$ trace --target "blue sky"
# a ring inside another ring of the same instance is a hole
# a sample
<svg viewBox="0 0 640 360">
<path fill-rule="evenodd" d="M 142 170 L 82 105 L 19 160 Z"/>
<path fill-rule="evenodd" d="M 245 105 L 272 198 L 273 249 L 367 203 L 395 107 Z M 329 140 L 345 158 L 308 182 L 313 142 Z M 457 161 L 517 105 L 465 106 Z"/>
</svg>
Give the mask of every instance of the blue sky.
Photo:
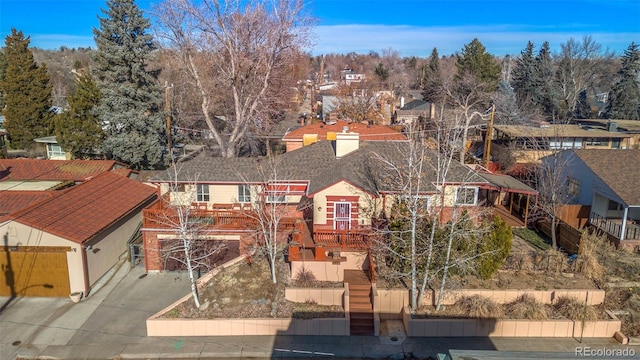
<svg viewBox="0 0 640 360">
<path fill-rule="evenodd" d="M 529 40 L 538 47 L 544 41 L 549 41 L 552 50 L 557 51 L 560 45 L 572 37 L 579 40 L 587 34 L 604 47 L 621 54 L 633 40 L 640 44 L 640 0 L 451 0 L 316 0 L 309 3 L 309 10 L 319 21 L 314 30 L 314 46 L 308 50 L 314 54 L 381 51 L 387 49 L 397 50 L 403 56 L 428 56 L 435 46 L 441 55 L 457 53 L 476 36 L 483 43 L 489 52 L 495 55 L 519 54 Z M 105 0 L 0 0 L 0 36 L 4 39 L 13 27 L 31 36 L 31 46 L 54 50 L 60 46 L 75 47 L 94 47 L 92 28 L 98 26 L 97 16 L 101 14 L 100 9 L 106 6 Z M 138 5 L 144 10 L 157 0 L 137 0 Z"/>
</svg>

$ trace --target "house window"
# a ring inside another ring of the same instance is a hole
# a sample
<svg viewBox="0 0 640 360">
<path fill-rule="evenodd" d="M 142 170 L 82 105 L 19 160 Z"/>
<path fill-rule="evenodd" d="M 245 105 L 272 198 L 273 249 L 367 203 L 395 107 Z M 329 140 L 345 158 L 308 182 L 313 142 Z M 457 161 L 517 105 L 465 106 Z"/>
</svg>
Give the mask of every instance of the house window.
<svg viewBox="0 0 640 360">
<path fill-rule="evenodd" d="M 622 209 L 622 205 L 615 201 L 611 200 L 609 200 L 608 206 L 608 210 L 613 211 L 621 211 Z"/>
<path fill-rule="evenodd" d="M 66 154 L 65 153 L 62 149 L 59 144 L 47 144 L 47 146 L 49 157 L 54 157 L 63 156 Z"/>
<path fill-rule="evenodd" d="M 209 185 L 207 184 L 201 184 L 197 185 L 197 201 L 200 202 L 206 202 L 210 201 Z"/>
<path fill-rule="evenodd" d="M 607 138 L 587 138 L 586 141 L 586 146 L 605 146 L 609 145 L 609 139 Z"/>
<path fill-rule="evenodd" d="M 567 179 L 567 191 L 568 195 L 574 198 L 578 198 L 580 193 L 580 188 L 581 184 L 579 180 L 569 177 Z"/>
<path fill-rule="evenodd" d="M 613 138 L 611 144 L 611 148 L 614 149 L 619 149 L 621 144 L 621 139 L 619 138 Z"/>
<path fill-rule="evenodd" d="M 286 203 L 286 195 L 269 194 L 267 197 L 267 203 Z"/>
<path fill-rule="evenodd" d="M 458 205 L 468 206 L 472 206 L 477 204 L 477 197 L 478 187 L 461 187 L 457 189 L 456 196 L 455 204 Z"/>
<path fill-rule="evenodd" d="M 238 188 L 238 202 L 245 203 L 250 203 L 251 201 L 251 187 L 248 185 L 239 185 Z"/>
</svg>

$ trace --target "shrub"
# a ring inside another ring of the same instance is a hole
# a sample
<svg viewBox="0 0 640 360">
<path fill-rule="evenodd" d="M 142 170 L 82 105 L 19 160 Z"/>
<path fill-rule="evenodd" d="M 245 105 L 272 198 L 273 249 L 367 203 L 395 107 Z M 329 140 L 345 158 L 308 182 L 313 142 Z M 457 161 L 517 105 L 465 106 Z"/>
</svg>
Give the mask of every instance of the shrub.
<svg viewBox="0 0 640 360">
<path fill-rule="evenodd" d="M 505 312 L 509 318 L 517 319 L 538 320 L 547 320 L 549 316 L 547 310 L 544 305 L 536 301 L 532 295 L 528 294 L 523 294 L 512 302 L 505 305 Z"/>
<path fill-rule="evenodd" d="M 590 306 L 586 306 L 584 302 L 578 300 L 572 297 L 559 297 L 553 306 L 556 312 L 570 320 L 576 321 L 580 321 L 584 319 L 586 321 L 592 321 L 598 319 L 598 313 L 594 308 Z"/>
<path fill-rule="evenodd" d="M 498 319 L 504 317 L 504 312 L 501 305 L 486 297 L 478 295 L 474 295 L 472 296 L 465 296 L 459 299 L 456 304 L 465 314 L 471 318 L 486 319 Z"/>
<path fill-rule="evenodd" d="M 496 216 L 493 221 L 489 234 L 481 242 L 478 246 L 478 254 L 487 253 L 479 258 L 477 271 L 479 276 L 484 279 L 488 279 L 501 267 L 511 250 L 513 236 L 511 228 L 501 218 Z"/>
<path fill-rule="evenodd" d="M 303 266 L 297 271 L 296 275 L 295 280 L 296 278 L 296 285 L 304 287 L 311 286 L 316 282 L 316 278 L 312 271 L 311 271 L 304 266 Z"/>
<path fill-rule="evenodd" d="M 603 265 L 607 256 L 615 251 L 615 250 L 605 236 L 599 236 L 585 232 L 582 236 L 576 270 L 580 272 L 586 277 L 598 283 L 603 283 L 605 275 L 605 266 Z"/>
</svg>

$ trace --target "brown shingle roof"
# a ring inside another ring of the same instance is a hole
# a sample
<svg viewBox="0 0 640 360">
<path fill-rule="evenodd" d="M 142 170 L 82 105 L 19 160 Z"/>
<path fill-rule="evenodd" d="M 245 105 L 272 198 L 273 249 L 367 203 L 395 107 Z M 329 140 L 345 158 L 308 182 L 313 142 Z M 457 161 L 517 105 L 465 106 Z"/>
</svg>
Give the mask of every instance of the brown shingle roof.
<svg viewBox="0 0 640 360">
<path fill-rule="evenodd" d="M 77 243 L 83 243 L 139 207 L 156 198 L 157 190 L 152 187 L 111 172 L 104 172 L 90 180 L 69 189 L 57 196 L 39 203 L 12 215 L 10 219 L 55 235 L 68 239 Z"/>
<path fill-rule="evenodd" d="M 398 184 L 391 181 L 388 175 L 389 169 L 382 159 L 397 164 L 405 164 L 408 142 L 370 141 L 361 141 L 357 150 L 339 159 L 336 159 L 332 141 L 321 141 L 281 155 L 278 161 L 278 176 L 283 180 L 309 181 L 308 193 L 313 194 L 339 181 L 344 180 L 372 194 L 376 194 L 382 191 L 398 191 Z M 260 158 L 220 158 L 202 154 L 195 159 L 179 164 L 178 181 L 193 182 L 196 178 L 199 183 L 230 183 L 263 182 L 270 179 L 264 179 L 258 171 Z M 472 173 L 470 169 L 454 161 L 447 176 L 447 183 L 487 183 L 487 181 Z M 425 170 L 427 179 L 424 183 L 422 191 L 436 191 L 432 183 L 436 178 L 428 163 Z M 162 183 L 174 179 L 173 170 L 171 169 L 151 179 Z M 435 161 L 435 154 L 430 159 Z"/>
<path fill-rule="evenodd" d="M 588 167 L 628 205 L 636 206 L 640 205 L 640 149 L 612 150 L 614 149 L 581 149 L 579 150 L 572 150 Z"/>
<path fill-rule="evenodd" d="M 360 140 L 371 141 L 406 141 L 407 139 L 405 135 L 395 130 L 388 126 L 382 125 L 369 125 L 358 123 L 348 123 L 345 121 L 340 120 L 333 124 L 315 123 L 289 131 L 284 135 L 283 140 L 298 140 L 302 141 L 304 134 L 318 134 L 318 141 L 326 140 L 328 132 L 341 133 L 346 125 L 350 132 L 360 133 Z"/>
<path fill-rule="evenodd" d="M 117 170 L 128 175 L 132 171 L 125 168 L 127 166 L 111 160 L 52 160 L 27 159 L 0 159 L 0 180 L 70 180 L 78 182 L 86 180 L 106 171 Z"/>
</svg>

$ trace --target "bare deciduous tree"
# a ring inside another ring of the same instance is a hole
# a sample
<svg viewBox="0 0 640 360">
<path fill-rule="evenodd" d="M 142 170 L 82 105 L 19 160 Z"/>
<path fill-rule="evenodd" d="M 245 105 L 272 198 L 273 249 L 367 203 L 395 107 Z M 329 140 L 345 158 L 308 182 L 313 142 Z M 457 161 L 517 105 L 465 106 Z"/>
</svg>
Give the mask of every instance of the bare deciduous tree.
<svg viewBox="0 0 640 360">
<path fill-rule="evenodd" d="M 311 21 L 305 12 L 303 0 L 278 0 L 274 1 L 258 0 L 247 1 L 193 0 L 165 0 L 154 9 L 157 24 L 166 45 L 176 51 L 183 63 L 183 70 L 189 74 L 201 98 L 201 111 L 223 157 L 236 157 L 247 133 L 255 125 L 259 126 L 272 119 L 273 104 L 281 104 L 289 100 L 291 87 L 286 85 L 287 76 L 297 59 L 299 50 L 306 46 L 309 38 L 308 32 Z M 213 118 L 213 113 L 220 115 L 218 124 Z"/>
<path fill-rule="evenodd" d="M 175 261 L 181 264 L 188 272 L 191 285 L 191 290 L 196 308 L 200 308 L 200 303 L 195 272 L 202 269 L 211 271 L 212 265 L 210 259 L 226 249 L 225 244 L 208 238 L 206 228 L 210 218 L 208 215 L 201 215 L 192 205 L 196 200 L 196 190 L 197 176 L 187 185 L 178 181 L 179 167 L 173 166 L 173 173 L 169 182 L 168 198 L 164 198 L 159 201 L 165 201 L 166 210 L 159 221 L 173 232 L 173 238 L 165 241 L 160 249 L 161 256 L 165 263 L 169 261 Z M 183 187 L 188 187 L 187 191 L 178 191 Z"/>
<path fill-rule="evenodd" d="M 375 84 L 367 80 L 359 82 L 355 82 L 348 85 L 344 84 L 338 87 L 337 96 L 337 100 L 335 112 L 342 118 L 351 122 L 368 122 L 376 124 L 385 123 L 385 117 L 382 110 L 384 104 L 390 100 L 385 92 L 380 92 Z"/>
</svg>

